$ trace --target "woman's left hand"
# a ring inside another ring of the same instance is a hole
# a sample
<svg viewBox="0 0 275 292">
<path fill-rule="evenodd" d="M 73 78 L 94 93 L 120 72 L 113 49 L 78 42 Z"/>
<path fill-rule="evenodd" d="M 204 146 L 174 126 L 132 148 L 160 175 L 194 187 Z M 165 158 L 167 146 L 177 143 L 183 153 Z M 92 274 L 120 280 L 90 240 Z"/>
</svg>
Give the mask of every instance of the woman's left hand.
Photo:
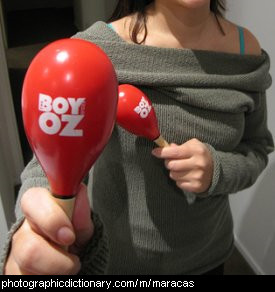
<svg viewBox="0 0 275 292">
<path fill-rule="evenodd" d="M 194 138 L 181 145 L 177 145 L 172 143 L 170 146 L 162 148 L 155 148 L 152 152 L 153 155 L 158 158 L 164 159 L 166 168 L 170 171 L 170 178 L 174 180 L 179 188 L 187 191 L 197 193 L 201 193 L 207 191 L 211 185 L 213 173 L 213 160 L 210 152 L 205 144 Z"/>
</svg>

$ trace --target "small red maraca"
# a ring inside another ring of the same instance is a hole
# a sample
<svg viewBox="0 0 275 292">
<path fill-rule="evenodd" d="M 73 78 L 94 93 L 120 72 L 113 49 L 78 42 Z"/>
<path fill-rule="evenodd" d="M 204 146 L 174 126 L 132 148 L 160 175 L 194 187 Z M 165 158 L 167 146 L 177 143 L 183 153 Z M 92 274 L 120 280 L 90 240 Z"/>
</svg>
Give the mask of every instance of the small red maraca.
<svg viewBox="0 0 275 292">
<path fill-rule="evenodd" d="M 150 100 L 142 91 L 135 87 L 131 85 L 127 84 L 119 85 L 119 94 L 117 114 L 117 123 L 122 127 L 128 131 L 138 136 L 145 137 L 155 142 L 158 146 L 162 147 L 169 146 L 169 144 L 161 135 L 159 130 L 157 118 L 154 109 Z M 184 191 L 188 204 L 192 204 L 195 200 L 195 194 Z"/>
<path fill-rule="evenodd" d="M 135 87 L 131 85 L 127 84 L 119 85 L 119 96 L 117 114 L 117 123 L 122 127 L 128 131 L 138 136 L 141 136 L 153 141 L 160 147 L 168 146 L 169 145 L 164 139 L 161 135 L 159 130 L 157 118 L 153 107 L 151 102 L 148 98 L 142 91 Z"/>
<path fill-rule="evenodd" d="M 24 80 L 22 96 L 22 106 L 24 126 L 30 144 L 48 179 L 52 193 L 57 203 L 62 207 L 70 218 L 72 214 L 74 199 L 80 184 L 86 174 L 100 154 L 110 137 L 116 117 L 118 86 L 115 72 L 111 62 L 105 53 L 98 47 L 90 42 L 78 39 L 63 39 L 50 44 L 39 52 L 31 63 Z"/>
</svg>

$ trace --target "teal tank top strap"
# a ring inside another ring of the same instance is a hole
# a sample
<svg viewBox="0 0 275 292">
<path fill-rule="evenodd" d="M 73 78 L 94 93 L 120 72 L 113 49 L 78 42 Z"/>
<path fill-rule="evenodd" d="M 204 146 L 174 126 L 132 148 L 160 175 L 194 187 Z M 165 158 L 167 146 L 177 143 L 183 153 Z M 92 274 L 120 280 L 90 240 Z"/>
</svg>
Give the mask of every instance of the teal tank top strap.
<svg viewBox="0 0 275 292">
<path fill-rule="evenodd" d="M 245 44 L 244 35 L 244 31 L 243 27 L 238 26 L 239 36 L 240 50 L 240 54 L 243 55 L 245 54 Z"/>
<path fill-rule="evenodd" d="M 112 24 L 110 23 L 108 23 L 107 26 L 111 29 L 115 31 L 115 30 Z"/>
</svg>

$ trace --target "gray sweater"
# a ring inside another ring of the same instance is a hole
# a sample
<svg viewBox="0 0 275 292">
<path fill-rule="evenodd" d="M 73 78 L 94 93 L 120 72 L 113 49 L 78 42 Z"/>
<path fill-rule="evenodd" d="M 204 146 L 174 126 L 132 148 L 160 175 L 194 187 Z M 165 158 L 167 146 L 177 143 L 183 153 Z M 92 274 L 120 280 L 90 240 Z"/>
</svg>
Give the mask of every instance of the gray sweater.
<svg viewBox="0 0 275 292">
<path fill-rule="evenodd" d="M 96 234 L 81 257 L 82 263 L 81 274 L 199 274 L 216 267 L 229 257 L 233 248 L 233 226 L 228 196 L 252 185 L 268 163 L 268 155 L 274 148 L 272 137 L 267 127 L 266 90 L 271 84 L 269 72 L 269 57 L 264 50 L 261 56 L 253 56 L 184 49 L 160 48 L 128 44 L 103 22 L 97 22 L 87 30 L 74 36 L 94 42 L 106 52 L 114 64 L 120 83 L 131 83 L 145 92 L 152 101 L 156 111 L 162 135 L 170 142 L 181 144 L 193 138 L 199 139 L 210 149 L 214 162 L 214 170 L 212 183 L 208 191 L 198 195 L 194 204 L 189 205 L 183 193 L 169 177 L 162 161 L 152 156 L 153 142 L 135 136 L 116 126 L 109 142 L 90 175 L 89 186 L 92 196 L 92 207 L 95 214 Z M 33 186 L 48 186 L 44 173 L 34 157 L 22 174 L 22 185 L 18 200 L 27 189 Z M 4 263 L 12 234 L 20 224 L 19 218 L 10 233 L 2 260 Z M 17 217 L 23 219 L 21 209 L 16 207 Z"/>
</svg>

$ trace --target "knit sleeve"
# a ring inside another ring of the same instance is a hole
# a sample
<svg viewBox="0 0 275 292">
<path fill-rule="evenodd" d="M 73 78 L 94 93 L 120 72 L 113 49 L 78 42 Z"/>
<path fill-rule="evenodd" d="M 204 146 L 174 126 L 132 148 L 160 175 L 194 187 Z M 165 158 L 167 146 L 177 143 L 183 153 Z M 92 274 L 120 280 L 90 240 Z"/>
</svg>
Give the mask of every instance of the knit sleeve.
<svg viewBox="0 0 275 292">
<path fill-rule="evenodd" d="M 257 179 L 268 163 L 268 154 L 274 151 L 274 144 L 272 136 L 267 127 L 267 116 L 266 95 L 264 92 L 260 94 L 259 103 L 255 110 L 245 115 L 245 130 L 241 141 L 237 147 L 231 152 L 225 152 L 216 150 L 210 145 L 206 144 L 212 154 L 214 162 L 214 171 L 212 184 L 207 192 L 199 195 L 214 195 L 235 193 L 249 187 L 254 184 Z"/>
<path fill-rule="evenodd" d="M 24 170 L 21 175 L 21 179 L 22 183 L 16 203 L 15 214 L 16 212 L 16 221 L 11 227 L 6 237 L 4 248 L 1 252 L 0 263 L 0 274 L 4 274 L 4 267 L 8 256 L 10 251 L 12 238 L 14 234 L 22 224 L 25 218 L 20 206 L 20 202 L 23 195 L 27 190 L 33 187 L 43 187 L 49 189 L 49 185 L 46 177 L 40 165 L 34 155 L 34 157 L 28 164 Z M 103 232 L 103 226 L 98 216 L 94 215 L 92 219 L 94 220 L 95 230 L 95 234 L 83 252 L 81 256 L 81 260 L 82 264 L 81 274 L 103 274 L 106 265 L 107 247 L 107 242 Z"/>
<path fill-rule="evenodd" d="M 102 275 L 106 273 L 107 264 L 109 255 L 108 244 L 108 240 L 102 223 L 98 215 L 92 212 L 92 218 L 95 228 L 94 234 L 90 241 L 80 256 L 81 265 L 81 269 L 78 275 Z"/>
<path fill-rule="evenodd" d="M 21 180 L 22 184 L 17 198 L 15 210 L 16 222 L 12 224 L 11 228 L 6 236 L 5 242 L 2 252 L 1 250 L 0 265 L 0 274 L 4 274 L 4 267 L 8 256 L 10 251 L 12 238 L 15 232 L 19 229 L 23 222 L 25 218 L 23 214 L 20 206 L 20 202 L 23 195 L 29 188 L 36 187 L 43 187 L 48 188 L 48 184 L 47 179 L 43 171 L 38 162 L 34 156 L 25 168 L 21 175 Z"/>
</svg>

